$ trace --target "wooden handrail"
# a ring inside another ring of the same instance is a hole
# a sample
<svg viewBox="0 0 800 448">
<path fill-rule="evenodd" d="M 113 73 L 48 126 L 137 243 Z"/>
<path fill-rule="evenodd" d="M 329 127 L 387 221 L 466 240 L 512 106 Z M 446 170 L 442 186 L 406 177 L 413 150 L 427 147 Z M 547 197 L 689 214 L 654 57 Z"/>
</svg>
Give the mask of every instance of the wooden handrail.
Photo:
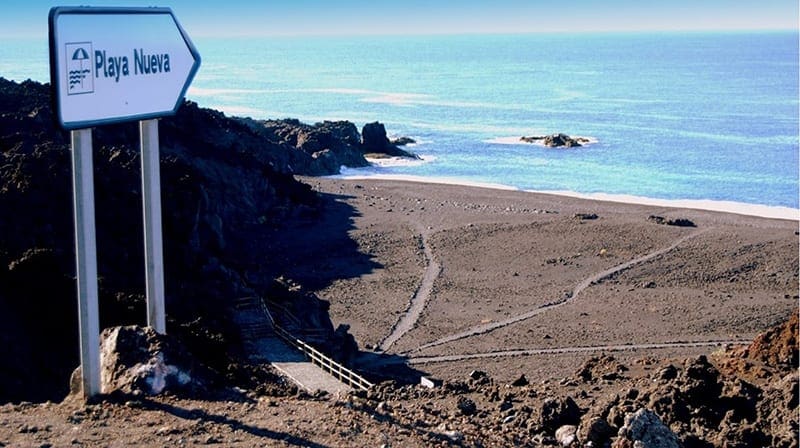
<svg viewBox="0 0 800 448">
<path fill-rule="evenodd" d="M 261 309 L 270 322 L 277 335 L 292 346 L 304 353 L 310 360 L 313 364 L 317 365 L 335 377 L 340 381 L 349 386 L 357 389 L 366 390 L 374 385 L 361 376 L 337 362 L 283 328 L 276 322 L 268 308 L 264 299 L 258 296 Z"/>
</svg>

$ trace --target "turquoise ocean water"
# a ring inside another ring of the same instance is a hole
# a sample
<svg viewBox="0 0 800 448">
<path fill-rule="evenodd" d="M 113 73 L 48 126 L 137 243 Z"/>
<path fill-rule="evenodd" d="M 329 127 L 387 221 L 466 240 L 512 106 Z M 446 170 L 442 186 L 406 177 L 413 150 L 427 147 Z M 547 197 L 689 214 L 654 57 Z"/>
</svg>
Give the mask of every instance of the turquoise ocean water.
<svg viewBox="0 0 800 448">
<path fill-rule="evenodd" d="M 396 174 L 500 184 L 523 189 L 630 195 L 649 198 L 713 200 L 798 208 L 798 34 L 794 32 L 763 33 L 699 33 L 549 34 L 470 36 L 203 39 L 194 40 L 204 62 L 187 96 L 201 105 L 252 118 L 299 118 L 304 121 L 351 120 L 359 126 L 375 120 L 385 123 L 390 134 L 411 136 L 420 142 L 410 149 L 424 156 L 426 162 L 349 170 L 348 174 Z M 46 42 L 10 40 L 0 48 L 0 76 L 21 81 L 27 78 L 48 81 Z M 557 150 L 510 142 L 520 136 L 556 132 L 592 137 L 598 142 L 575 150 Z"/>
</svg>

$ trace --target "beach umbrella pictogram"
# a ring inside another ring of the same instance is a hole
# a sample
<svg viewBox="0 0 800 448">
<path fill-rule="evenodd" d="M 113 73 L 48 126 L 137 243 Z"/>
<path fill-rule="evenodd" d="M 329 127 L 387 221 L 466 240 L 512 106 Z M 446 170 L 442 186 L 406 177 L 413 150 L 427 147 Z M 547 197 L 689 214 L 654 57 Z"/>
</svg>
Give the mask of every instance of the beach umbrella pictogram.
<svg viewBox="0 0 800 448">
<path fill-rule="evenodd" d="M 70 84 L 70 88 L 73 88 L 75 84 L 80 83 L 82 89 L 83 87 L 83 81 L 90 69 L 84 69 L 83 64 L 84 61 L 89 59 L 89 56 L 85 49 L 79 46 L 73 53 L 71 59 L 74 61 L 78 61 L 80 68 L 79 70 L 74 70 L 69 72 Z"/>
</svg>

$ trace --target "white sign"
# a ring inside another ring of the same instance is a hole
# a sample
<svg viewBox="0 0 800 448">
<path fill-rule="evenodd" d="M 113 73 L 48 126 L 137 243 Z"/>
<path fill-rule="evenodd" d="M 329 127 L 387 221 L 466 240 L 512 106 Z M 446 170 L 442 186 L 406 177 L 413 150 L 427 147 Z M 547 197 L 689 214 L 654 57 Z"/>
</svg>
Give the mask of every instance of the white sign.
<svg viewBox="0 0 800 448">
<path fill-rule="evenodd" d="M 77 129 L 124 121 L 141 120 L 173 115 L 179 107 L 187 89 L 200 64 L 200 56 L 169 8 L 131 8 L 58 7 L 51 9 L 49 18 L 51 83 L 54 91 L 60 124 L 66 129 Z"/>
</svg>

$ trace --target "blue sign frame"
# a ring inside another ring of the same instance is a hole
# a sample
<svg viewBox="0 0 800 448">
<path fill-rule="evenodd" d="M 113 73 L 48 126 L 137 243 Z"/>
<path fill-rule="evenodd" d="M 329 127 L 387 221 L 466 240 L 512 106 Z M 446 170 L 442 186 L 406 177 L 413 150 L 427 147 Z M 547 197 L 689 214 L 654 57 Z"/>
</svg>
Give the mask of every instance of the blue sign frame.
<svg viewBox="0 0 800 448">
<path fill-rule="evenodd" d="M 49 12 L 48 25 L 51 96 L 58 125 L 65 130 L 71 130 L 87 128 L 103 125 L 134 121 L 146 120 L 175 115 L 183 101 L 187 90 L 199 68 L 201 62 L 201 58 L 197 50 L 185 31 L 181 26 L 171 9 L 167 7 L 52 7 Z M 123 117 L 110 117 L 92 120 L 65 122 L 62 115 L 61 100 L 62 93 L 60 85 L 59 72 L 56 43 L 57 23 L 58 18 L 64 15 L 169 15 L 174 23 L 194 61 L 174 106 L 171 110 L 167 110 L 150 113 L 134 115 L 127 115 Z"/>
</svg>

